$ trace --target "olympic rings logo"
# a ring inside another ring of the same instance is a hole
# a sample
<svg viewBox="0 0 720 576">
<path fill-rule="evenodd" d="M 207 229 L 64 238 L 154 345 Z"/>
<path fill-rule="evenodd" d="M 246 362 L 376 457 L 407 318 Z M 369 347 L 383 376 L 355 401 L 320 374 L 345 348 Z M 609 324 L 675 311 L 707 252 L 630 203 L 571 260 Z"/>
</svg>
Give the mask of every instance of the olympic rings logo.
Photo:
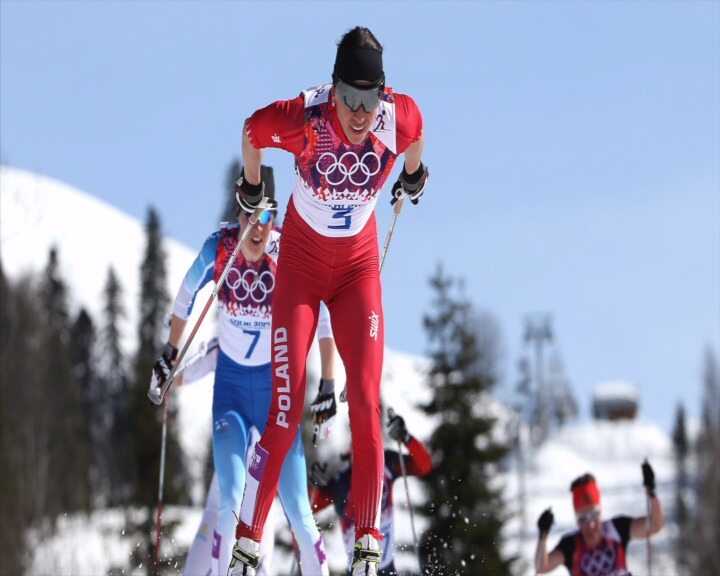
<svg viewBox="0 0 720 576">
<path fill-rule="evenodd" d="M 319 174 L 325 177 L 327 183 L 333 187 L 341 185 L 347 180 L 354 186 L 363 186 L 367 184 L 372 176 L 378 175 L 381 168 L 381 159 L 374 151 L 367 152 L 360 158 L 355 152 L 347 151 L 338 158 L 333 152 L 325 152 L 320 156 L 316 164 L 316 169 Z"/>
<path fill-rule="evenodd" d="M 267 300 L 267 296 L 274 290 L 275 284 L 275 278 L 271 271 L 266 270 L 259 274 L 254 269 L 247 269 L 241 272 L 233 267 L 228 274 L 225 281 L 228 288 L 232 290 L 238 302 L 242 303 L 249 298 L 254 302 L 258 304 L 263 303 Z"/>
<path fill-rule="evenodd" d="M 610 546 L 585 552 L 581 560 L 581 568 L 584 574 L 591 576 L 598 576 L 604 574 L 610 574 L 616 564 L 616 557 L 614 549 Z"/>
</svg>

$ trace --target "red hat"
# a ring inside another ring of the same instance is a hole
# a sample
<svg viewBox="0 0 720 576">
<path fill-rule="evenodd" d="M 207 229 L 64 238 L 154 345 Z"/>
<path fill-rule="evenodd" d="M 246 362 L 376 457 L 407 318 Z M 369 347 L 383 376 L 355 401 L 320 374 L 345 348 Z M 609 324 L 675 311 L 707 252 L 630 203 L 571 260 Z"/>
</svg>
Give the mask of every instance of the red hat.
<svg viewBox="0 0 720 576">
<path fill-rule="evenodd" d="M 600 496 L 600 492 L 595 481 L 591 479 L 591 481 L 576 487 L 572 491 L 574 511 L 591 506 L 599 507 L 601 498 Z"/>
</svg>

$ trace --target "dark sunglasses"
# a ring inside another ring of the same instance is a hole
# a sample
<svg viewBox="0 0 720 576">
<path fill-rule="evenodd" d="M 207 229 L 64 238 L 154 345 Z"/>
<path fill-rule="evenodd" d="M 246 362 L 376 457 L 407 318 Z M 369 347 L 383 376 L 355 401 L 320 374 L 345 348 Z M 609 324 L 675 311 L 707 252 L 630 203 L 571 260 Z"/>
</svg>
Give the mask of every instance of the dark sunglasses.
<svg viewBox="0 0 720 576">
<path fill-rule="evenodd" d="M 376 86 L 370 86 L 366 89 L 361 89 L 346 83 L 338 79 L 335 85 L 335 89 L 338 96 L 343 102 L 347 106 L 354 112 L 362 106 L 366 112 L 370 112 L 376 109 L 379 104 L 382 87 Z"/>
</svg>

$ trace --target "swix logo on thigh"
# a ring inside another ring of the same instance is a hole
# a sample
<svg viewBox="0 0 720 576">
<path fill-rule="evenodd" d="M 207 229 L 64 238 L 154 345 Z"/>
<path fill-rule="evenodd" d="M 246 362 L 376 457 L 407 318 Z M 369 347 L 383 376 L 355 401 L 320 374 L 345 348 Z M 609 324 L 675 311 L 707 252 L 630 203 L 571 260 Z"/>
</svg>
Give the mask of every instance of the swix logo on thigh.
<svg viewBox="0 0 720 576">
<path fill-rule="evenodd" d="M 288 347 L 287 343 L 288 339 L 287 330 L 285 327 L 279 327 L 274 331 L 273 343 L 275 374 L 276 377 L 283 380 L 283 384 L 277 388 L 278 413 L 276 419 L 276 424 L 285 428 L 289 428 L 287 413 L 290 409 L 291 405 L 290 386 L 288 371 Z"/>
<path fill-rule="evenodd" d="M 379 315 L 375 311 L 371 311 L 371 315 L 369 316 L 370 324 L 370 331 L 369 333 L 370 337 L 377 341 L 379 326 Z"/>
</svg>

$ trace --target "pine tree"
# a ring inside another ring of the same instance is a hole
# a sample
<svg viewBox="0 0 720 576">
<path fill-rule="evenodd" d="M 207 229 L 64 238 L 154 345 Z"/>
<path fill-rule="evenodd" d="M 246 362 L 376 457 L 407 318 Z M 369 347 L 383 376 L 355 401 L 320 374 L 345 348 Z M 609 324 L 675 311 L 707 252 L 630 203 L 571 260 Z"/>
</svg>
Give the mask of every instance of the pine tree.
<svg viewBox="0 0 720 576">
<path fill-rule="evenodd" d="M 47 404 L 51 413 L 46 416 L 49 427 L 48 448 L 52 476 L 51 489 L 47 511 L 50 518 L 62 513 L 89 509 L 87 470 L 88 441 L 84 432 L 86 428 L 83 417 L 80 389 L 74 377 L 70 350 L 71 331 L 67 301 L 68 297 L 66 284 L 60 273 L 58 250 L 54 247 L 49 250 L 48 263 L 41 282 L 41 294 L 45 309 L 46 326 L 42 334 L 45 358 L 43 362 L 45 390 L 43 402 Z"/>
<path fill-rule="evenodd" d="M 428 500 L 424 512 L 429 518 L 429 526 L 420 543 L 424 574 L 442 575 L 509 574 L 512 562 L 501 555 L 501 532 L 504 521 L 502 495 L 492 485 L 492 479 L 508 449 L 496 441 L 493 435 L 496 420 L 490 409 L 490 394 L 497 380 L 498 327 L 488 315 L 478 314 L 464 297 L 462 281 L 447 277 L 440 266 L 429 282 L 435 294 L 431 313 L 423 318 L 430 345 L 432 364 L 429 379 L 434 398 L 421 408 L 439 423 L 428 442 L 436 466 L 427 478 Z"/>
<path fill-rule="evenodd" d="M 148 509 L 147 520 L 142 532 L 149 536 L 153 518 L 152 512 L 157 502 L 161 444 L 162 409 L 150 404 L 146 396 L 154 363 L 162 347 L 161 338 L 163 320 L 169 310 L 170 302 L 166 286 L 166 257 L 159 218 L 155 210 L 150 208 L 146 223 L 146 248 L 140 271 L 141 284 L 138 335 L 138 349 L 135 356 L 133 377 L 129 398 L 129 430 L 125 433 L 133 439 L 133 466 L 137 481 L 134 493 L 136 502 Z M 169 401 L 164 491 L 164 503 L 187 503 L 188 482 L 176 428 L 177 409 L 171 393 L 165 397 L 165 403 Z M 153 543 L 147 539 L 145 549 L 150 558 L 153 554 Z M 146 557 L 145 561 L 149 571 L 153 568 Z"/>
<path fill-rule="evenodd" d="M 109 504 L 114 505 L 126 506 L 130 504 L 133 487 L 137 485 L 137 474 L 134 466 L 133 445 L 127 438 L 127 432 L 130 427 L 130 394 L 127 361 L 121 344 L 122 338 L 121 326 L 126 315 L 123 303 L 123 289 L 112 265 L 108 270 L 107 277 L 103 293 L 103 322 L 101 331 L 99 360 L 100 384 L 99 395 L 103 400 L 102 404 L 104 408 L 98 416 L 102 432 L 101 443 L 104 447 L 102 454 L 105 460 L 100 464 L 109 482 Z"/>
<path fill-rule="evenodd" d="M 715 353 L 709 348 L 705 355 L 703 382 L 702 419 L 696 450 L 698 469 L 698 478 L 693 535 L 693 557 L 691 563 L 691 574 L 698 576 L 717 576 L 720 563 L 720 555 L 718 551 L 718 542 L 720 542 L 720 367 Z"/>
<path fill-rule="evenodd" d="M 48 256 L 48 262 L 45 269 L 43 278 L 42 289 L 43 294 L 46 298 L 44 304 L 48 315 L 48 319 L 52 327 L 56 330 L 63 341 L 67 342 L 69 335 L 69 316 L 67 308 L 67 287 L 61 275 L 59 261 L 58 250 L 56 246 L 52 246 L 49 251 Z"/>
<path fill-rule="evenodd" d="M 53 476 L 50 460 L 50 442 L 52 410 L 47 398 L 45 377 L 49 357 L 44 354 L 46 321 L 42 309 L 36 305 L 43 298 L 36 278 L 28 276 L 20 279 L 10 291 L 10 306 L 13 316 L 8 340 L 3 339 L 3 344 L 7 346 L 7 369 L 2 370 L 2 380 L 9 388 L 8 393 L 3 395 L 2 405 L 9 413 L 1 419 L 3 423 L 18 431 L 20 436 L 10 441 L 11 448 L 20 460 L 21 466 L 19 478 L 20 488 L 21 509 L 24 522 L 21 526 L 37 525 L 47 514 L 52 491 Z"/>
<path fill-rule="evenodd" d="M 104 503 L 103 493 L 107 491 L 106 480 L 100 467 L 102 430 L 99 415 L 102 409 L 102 398 L 98 396 L 98 378 L 95 354 L 96 330 L 91 317 L 85 308 L 81 308 L 72 326 L 70 346 L 73 378 L 79 388 L 82 422 L 79 431 L 83 437 L 82 444 L 87 446 L 87 463 L 81 462 L 85 467 L 79 471 L 84 475 L 88 491 L 88 498 L 84 505 L 89 506 L 92 502 Z"/>
<path fill-rule="evenodd" d="M 122 382 L 126 371 L 125 358 L 122 350 L 120 325 L 125 316 L 125 310 L 123 304 L 123 291 L 114 269 L 111 265 L 108 270 L 104 291 L 104 302 L 103 311 L 104 325 L 101 340 L 102 355 L 105 360 L 104 369 L 109 379 L 110 392 L 114 394 L 121 391 L 127 384 Z"/>
<path fill-rule="evenodd" d="M 690 446 L 687 433 L 685 409 L 682 403 L 677 406 L 673 437 L 676 474 L 675 493 L 675 511 L 678 534 L 675 544 L 675 557 L 678 565 L 685 570 L 688 566 L 688 553 L 691 543 L 689 536 L 689 515 L 687 497 L 689 486 L 688 459 Z"/>
<path fill-rule="evenodd" d="M 67 308 L 67 290 L 60 274 L 57 250 L 51 248 L 46 269 L 37 281 L 33 276 L 22 277 L 14 285 L 2 278 L 0 362 L 0 455 L 2 474 L 0 525 L 2 567 L 10 573 L 21 573 L 26 530 L 31 527 L 43 530 L 50 528 L 60 513 L 88 509 L 87 446 L 79 390 L 74 377 L 69 349 L 70 335 Z"/>
<path fill-rule="evenodd" d="M 21 314 L 32 309 L 27 291 L 18 290 L 8 281 L 0 267 L 0 471 L 0 540 L 0 556 L 3 570 L 10 574 L 20 574 L 24 572 L 24 558 L 26 546 L 24 535 L 32 520 L 31 511 L 28 506 L 28 487 L 27 469 L 32 470 L 36 455 L 32 454 L 26 458 L 22 451 L 27 447 L 26 434 L 32 434 L 32 415 L 26 412 L 27 405 L 25 394 L 34 382 L 25 380 L 32 375 L 30 368 L 30 345 L 36 335 L 32 329 L 35 325 L 36 315 L 24 320 Z"/>
</svg>

